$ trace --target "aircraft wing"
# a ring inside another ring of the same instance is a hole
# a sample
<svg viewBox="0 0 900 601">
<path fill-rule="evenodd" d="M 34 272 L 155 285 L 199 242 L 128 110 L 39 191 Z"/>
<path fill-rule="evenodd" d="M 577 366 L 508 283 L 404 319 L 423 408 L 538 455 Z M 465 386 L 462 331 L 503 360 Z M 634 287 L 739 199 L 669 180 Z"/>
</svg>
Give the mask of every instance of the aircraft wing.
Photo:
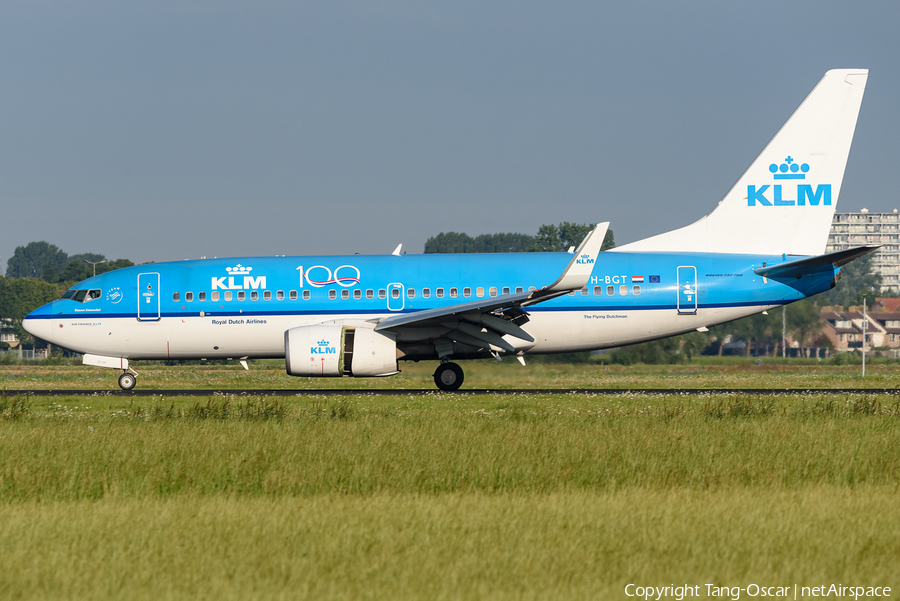
<svg viewBox="0 0 900 601">
<path fill-rule="evenodd" d="M 501 338 L 505 333 L 531 343 L 535 339 L 514 322 L 524 323 L 528 318 L 523 308 L 561 296 L 573 290 L 579 290 L 587 285 L 610 222 L 605 222 L 597 225 L 585 238 L 560 276 L 551 284 L 532 291 L 495 297 L 412 313 L 395 315 L 381 319 L 374 328 L 377 332 L 401 327 L 424 328 L 442 327 L 450 330 L 442 337 L 478 348 L 488 348 L 492 345 L 511 352 L 515 351 L 514 347 Z"/>
</svg>

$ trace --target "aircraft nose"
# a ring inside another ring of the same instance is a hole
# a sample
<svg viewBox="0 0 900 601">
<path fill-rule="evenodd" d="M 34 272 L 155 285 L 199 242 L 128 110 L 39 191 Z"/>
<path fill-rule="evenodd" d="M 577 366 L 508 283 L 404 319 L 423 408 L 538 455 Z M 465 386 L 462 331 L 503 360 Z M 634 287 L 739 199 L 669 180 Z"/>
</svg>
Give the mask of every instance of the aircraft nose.
<svg viewBox="0 0 900 601">
<path fill-rule="evenodd" d="M 53 303 L 49 303 L 33 311 L 24 318 L 23 323 L 23 328 L 30 334 L 45 341 L 53 343 L 53 328 L 52 311 Z"/>
</svg>

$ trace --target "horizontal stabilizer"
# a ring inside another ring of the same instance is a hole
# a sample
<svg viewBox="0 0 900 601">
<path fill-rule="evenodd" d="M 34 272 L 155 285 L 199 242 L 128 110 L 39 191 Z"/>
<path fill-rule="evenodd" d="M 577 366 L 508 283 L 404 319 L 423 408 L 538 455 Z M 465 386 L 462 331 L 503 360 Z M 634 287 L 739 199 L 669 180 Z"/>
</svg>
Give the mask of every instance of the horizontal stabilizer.
<svg viewBox="0 0 900 601">
<path fill-rule="evenodd" d="M 881 245 L 867 245 L 814 257 L 810 257 L 766 267 L 757 268 L 753 271 L 760 276 L 774 279 L 794 277 L 798 278 L 803 276 L 830 270 L 836 267 L 840 267 L 858 258 L 879 249 Z"/>
</svg>

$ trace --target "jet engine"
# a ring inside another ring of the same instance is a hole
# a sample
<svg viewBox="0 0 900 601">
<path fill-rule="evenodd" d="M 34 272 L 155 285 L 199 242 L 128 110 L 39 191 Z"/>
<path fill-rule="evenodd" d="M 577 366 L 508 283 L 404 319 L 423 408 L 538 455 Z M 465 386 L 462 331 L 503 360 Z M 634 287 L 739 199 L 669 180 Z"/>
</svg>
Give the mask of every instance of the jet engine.
<svg viewBox="0 0 900 601">
<path fill-rule="evenodd" d="M 398 373 L 396 339 L 391 335 L 364 328 L 357 328 L 329 324 L 296 327 L 288 330 L 284 333 L 285 347 L 286 371 L 288 375 L 308 377 L 333 377 L 350 376 L 361 377 L 386 376 Z"/>
</svg>

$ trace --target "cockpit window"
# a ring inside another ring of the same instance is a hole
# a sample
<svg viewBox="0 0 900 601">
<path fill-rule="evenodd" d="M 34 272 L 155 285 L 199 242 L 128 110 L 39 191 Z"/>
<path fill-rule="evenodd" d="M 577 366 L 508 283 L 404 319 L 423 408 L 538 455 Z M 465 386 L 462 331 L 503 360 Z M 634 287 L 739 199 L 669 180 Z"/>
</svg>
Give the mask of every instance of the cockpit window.
<svg viewBox="0 0 900 601">
<path fill-rule="evenodd" d="M 98 299 L 103 295 L 100 289 L 84 290 L 80 290 L 70 289 L 63 295 L 62 299 L 70 299 L 74 301 L 83 303 Z"/>
</svg>

